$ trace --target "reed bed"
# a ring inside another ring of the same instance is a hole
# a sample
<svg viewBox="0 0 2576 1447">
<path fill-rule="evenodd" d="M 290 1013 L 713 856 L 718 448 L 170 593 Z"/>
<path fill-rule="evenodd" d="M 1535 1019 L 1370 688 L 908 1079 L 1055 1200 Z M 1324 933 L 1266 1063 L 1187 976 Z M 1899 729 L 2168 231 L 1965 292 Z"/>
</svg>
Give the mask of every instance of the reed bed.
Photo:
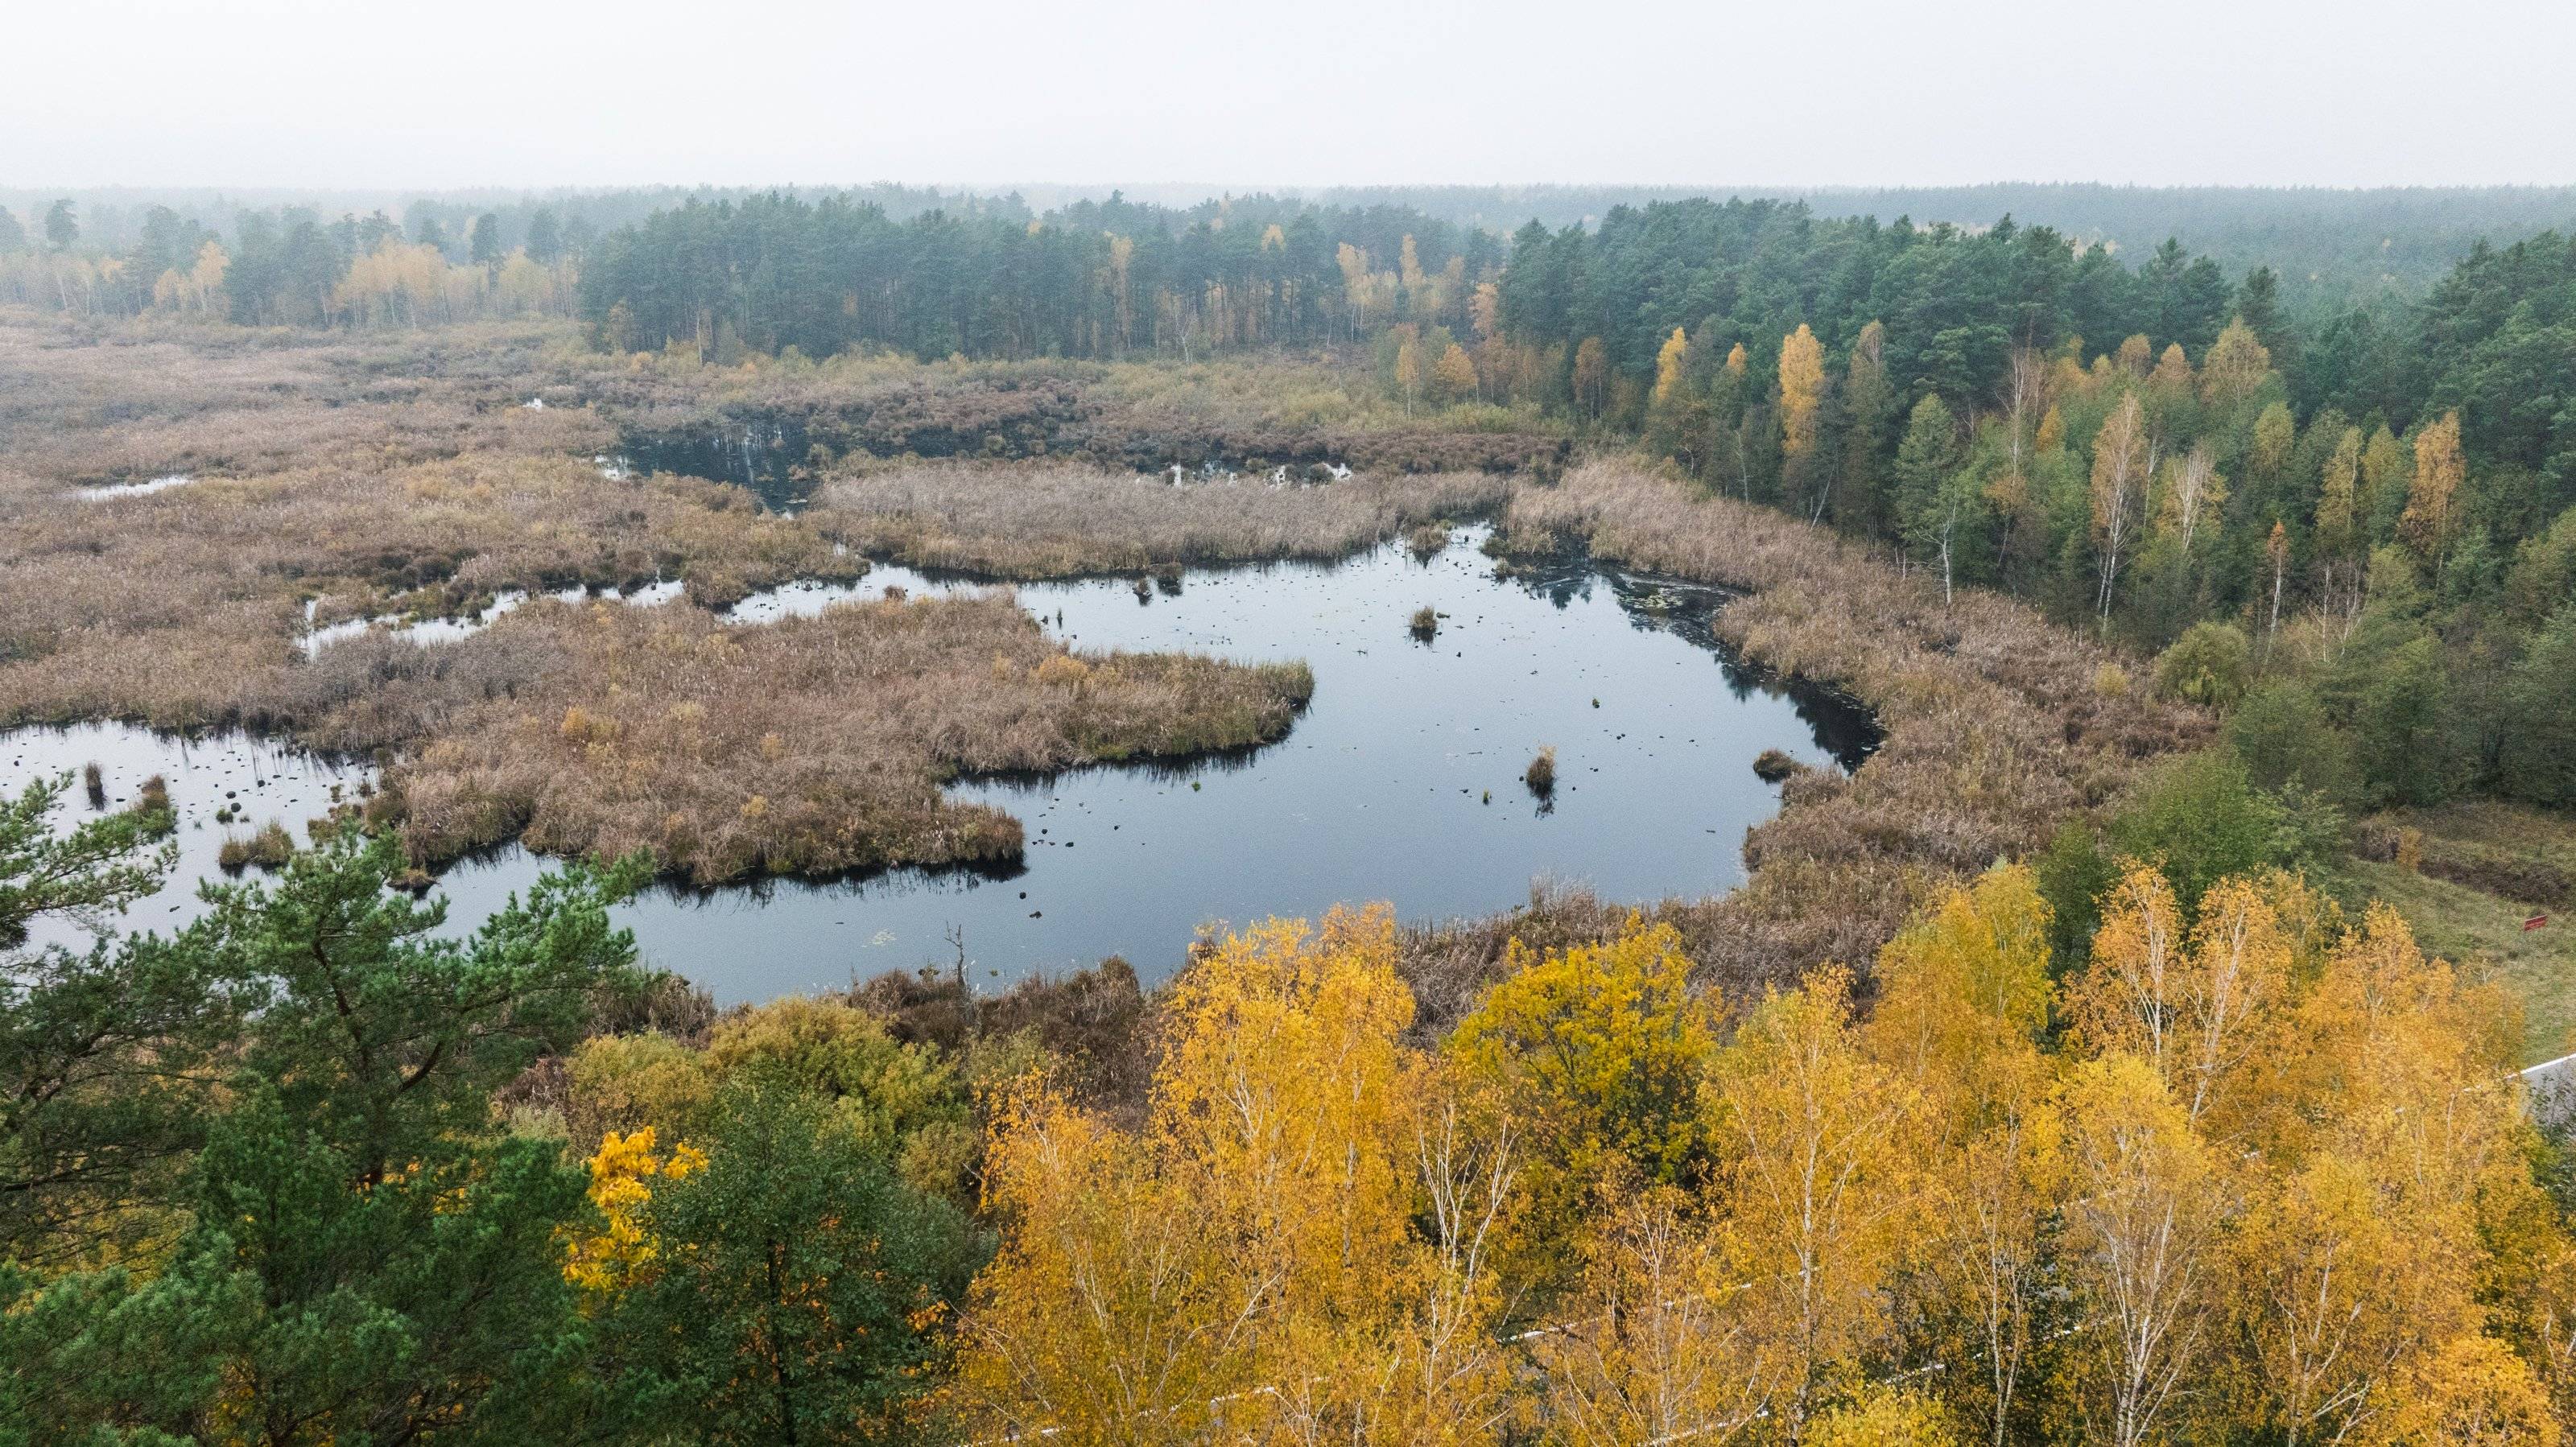
<svg viewBox="0 0 2576 1447">
<path fill-rule="evenodd" d="M 440 707 L 413 705 L 405 713 L 437 716 L 436 738 L 391 774 L 414 855 L 429 862 L 516 836 L 540 851 L 569 854 L 648 852 L 662 868 L 706 885 L 756 873 L 824 875 L 901 864 L 954 864 L 1014 858 L 1021 848 L 1021 825 L 998 810 L 948 801 L 939 786 L 960 774 L 1057 770 L 1100 761 L 1191 755 L 1279 738 L 1313 689 L 1303 665 L 1236 665 L 1193 654 L 1072 653 L 1052 642 L 1006 590 L 983 595 L 839 605 L 811 618 L 740 628 L 686 603 L 651 609 L 543 603 L 513 613 L 454 651 L 513 650 L 558 658 L 507 689 L 447 692 Z"/>
<path fill-rule="evenodd" d="M 1024 579 L 1281 558 L 1331 559 L 1394 537 L 1429 520 L 1492 513 L 1509 497 L 1510 481 L 1489 473 L 1361 474 L 1336 482 L 1272 485 L 1267 473 L 1174 483 L 1168 474 L 1143 475 L 1065 463 L 1021 465 L 919 464 L 869 469 L 825 484 L 818 498 L 817 523 L 865 551 L 887 553 L 913 565 Z"/>
</svg>

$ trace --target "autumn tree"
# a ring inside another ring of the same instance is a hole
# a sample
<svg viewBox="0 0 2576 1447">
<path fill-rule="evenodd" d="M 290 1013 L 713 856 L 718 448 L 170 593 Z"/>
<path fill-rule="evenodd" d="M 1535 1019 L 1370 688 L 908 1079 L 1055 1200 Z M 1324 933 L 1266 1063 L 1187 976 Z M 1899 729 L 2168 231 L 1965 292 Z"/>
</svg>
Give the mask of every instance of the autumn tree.
<svg viewBox="0 0 2576 1447">
<path fill-rule="evenodd" d="M 1446 403 L 1473 399 L 1479 391 L 1479 375 L 1473 361 L 1463 347 L 1453 342 L 1443 350 L 1433 368 L 1433 380 L 1439 397 Z"/>
<path fill-rule="evenodd" d="M 1966 509 L 1972 499 L 1972 483 L 1961 475 L 1955 421 L 1937 394 L 1926 394 L 1913 408 L 1895 460 L 1897 518 L 1911 555 L 1940 563 L 1945 602 L 1953 596 L 1955 546 Z"/>
<path fill-rule="evenodd" d="M 1729 1441 L 1764 1419 L 1784 1393 L 1797 1389 L 1793 1360 L 1745 1298 L 1745 1273 L 1761 1268 L 1713 1230 L 1687 1193 L 1670 1186 L 1616 1191 L 1584 1238 L 1585 1263 L 1571 1319 L 1539 1328 L 1528 1337 L 1530 1352 L 1546 1373 L 1542 1408 L 1551 1437 L 1579 1447 L 1628 1447 L 1645 1441 Z"/>
<path fill-rule="evenodd" d="M 2415 440 L 2413 472 L 2399 526 L 2400 534 L 2426 563 L 2439 572 L 2459 528 L 2465 470 L 2460 441 L 2460 419 L 2455 410 L 2420 429 Z"/>
<path fill-rule="evenodd" d="M 1456 1029 L 1448 1048 L 1468 1078 L 1489 1083 L 1534 1154 L 1521 1177 L 1535 1204 L 1528 1219 L 1533 1248 L 1577 1239 L 1576 1220 L 1587 1192 L 1626 1174 L 1664 1185 L 1696 1183 L 1709 1164 L 1707 1130 L 1697 1095 L 1713 1049 L 1713 1001 L 1693 991 L 1679 936 L 1669 924 L 1648 928 L 1633 916 L 1615 940 L 1534 956 L 1517 940 L 1508 948 L 1504 978 Z"/>
<path fill-rule="evenodd" d="M 999 1258 L 978 1284 L 960 1385 L 977 1414 L 1003 1427 L 1098 1443 L 1195 1441 L 1221 1422 L 1228 1431 L 1322 1432 L 1377 1443 L 1485 1441 L 1502 1419 L 1505 1375 L 1489 1324 L 1500 1303 L 1491 1274 L 1510 1179 L 1507 1149 L 1463 1140 L 1426 1063 L 1401 1044 L 1413 1001 L 1395 974 L 1392 915 L 1338 910 L 1320 928 L 1276 920 L 1225 940 L 1184 974 L 1171 999 L 1172 1043 L 1156 1076 L 1151 1121 L 1136 1134 L 1075 1109 L 1042 1087 L 1022 1092 L 998 1125 L 987 1163 L 988 1204 L 1011 1226 Z"/>
<path fill-rule="evenodd" d="M 1719 1124 L 1726 1240 L 1744 1264 L 1746 1306 L 1782 1374 L 1774 1411 L 1793 1440 L 1825 1399 L 1854 1384 L 1862 1355 L 1887 1329 L 1885 1288 L 1917 1220 L 1915 1162 L 1885 1146 L 1917 1107 L 1906 1083 L 1867 1057 L 1851 1018 L 1849 974 L 1829 967 L 1810 975 L 1798 990 L 1771 993 L 1751 1012 L 1712 1069 L 1708 1090 Z"/>
<path fill-rule="evenodd" d="M 2362 435 L 2358 427 L 2342 429 L 2322 466 L 2319 497 L 2315 517 L 2316 547 L 2321 570 L 2321 590 L 2330 605 L 2339 606 L 2347 589 L 2358 603 L 2359 552 L 2365 515 L 2360 490 Z"/>
<path fill-rule="evenodd" d="M 1880 997 L 1866 1030 L 1871 1053 L 1911 1085 L 1921 1104 L 1908 1131 L 1893 1138 L 1922 1161 L 1923 1228 L 1914 1241 L 1918 1275 L 1912 1306 L 1943 1360 L 1964 1365 L 1944 1375 L 1941 1387 L 1996 1444 L 2009 1440 L 2023 1396 L 2026 1370 L 2049 1308 L 2049 1223 L 2060 1194 L 2057 1113 L 2049 1095 L 2051 1072 L 2037 1042 L 2050 1025 L 2049 910 L 2029 869 L 2006 865 L 1945 896 L 1879 954 Z"/>
<path fill-rule="evenodd" d="M 2097 612 L 2106 628 L 2120 570 L 2133 546 L 2147 473 L 2147 445 L 2143 411 L 2135 393 L 2125 394 L 2095 437 L 2091 479 L 2091 517 L 2098 583 Z"/>
<path fill-rule="evenodd" d="M 2200 396 L 2206 405 L 2227 409 L 2255 394 L 2270 376 L 2271 358 L 2267 349 L 2240 317 L 2231 321 L 2221 332 L 2204 359 L 2199 379 Z"/>
<path fill-rule="evenodd" d="M 1598 420 L 1608 405 L 1610 375 L 1606 352 L 1599 337 L 1585 337 L 1576 348 L 1571 381 L 1577 408 L 1588 418 Z"/>
<path fill-rule="evenodd" d="M 1804 323 L 1783 339 L 1778 368 L 1778 402 L 1782 460 L 1785 473 L 1794 485 L 1814 488 L 1813 504 L 1805 509 L 1812 520 L 1821 516 L 1832 489 L 1828 480 L 1814 475 L 1813 456 L 1818 441 L 1826 383 L 1822 344 Z"/>
<path fill-rule="evenodd" d="M 2123 1051 L 2078 1065 L 2065 1081 L 2058 1102 L 2069 1182 L 2061 1270 L 2087 1325 L 2071 1339 L 2066 1382 L 2067 1406 L 2092 1440 L 2130 1447 L 2158 1440 L 2170 1430 L 2216 1345 L 2226 1187 L 2221 1168 L 2150 1061 Z"/>
</svg>

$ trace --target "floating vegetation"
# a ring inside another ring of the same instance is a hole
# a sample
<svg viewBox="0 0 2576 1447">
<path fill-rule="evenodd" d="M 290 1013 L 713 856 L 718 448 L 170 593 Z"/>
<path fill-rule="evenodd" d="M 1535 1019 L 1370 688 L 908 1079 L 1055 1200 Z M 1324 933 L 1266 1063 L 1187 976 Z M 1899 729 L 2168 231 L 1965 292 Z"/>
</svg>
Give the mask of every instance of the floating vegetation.
<svg viewBox="0 0 2576 1447">
<path fill-rule="evenodd" d="M 1541 747 L 1525 769 L 1524 783 L 1534 795 L 1544 798 L 1552 794 L 1556 785 L 1557 771 L 1556 748 L 1552 745 Z"/>
<path fill-rule="evenodd" d="M 295 847 L 292 837 L 280 822 L 272 820 L 250 836 L 227 838 L 222 845 L 218 859 L 220 867 L 227 871 L 238 871 L 252 864 L 267 870 L 283 867 L 292 857 Z"/>
</svg>

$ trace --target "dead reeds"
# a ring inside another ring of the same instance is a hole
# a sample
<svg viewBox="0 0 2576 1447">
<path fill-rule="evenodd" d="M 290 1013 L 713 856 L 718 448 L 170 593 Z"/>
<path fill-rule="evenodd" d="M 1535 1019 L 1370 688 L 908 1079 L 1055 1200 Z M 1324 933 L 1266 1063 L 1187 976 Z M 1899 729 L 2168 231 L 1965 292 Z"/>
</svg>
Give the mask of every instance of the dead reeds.
<svg viewBox="0 0 2576 1447">
<path fill-rule="evenodd" d="M 1059 463 L 1011 465 L 925 463 L 871 468 L 826 484 L 818 494 L 815 521 L 856 548 L 920 566 L 1023 579 L 1167 569 L 1177 565 L 1291 558 L 1332 559 L 1394 537 L 1422 519 L 1494 512 L 1509 494 L 1509 480 L 1487 473 L 1359 474 L 1338 482 L 1274 484 L 1254 474 L 1174 485 L 1169 478 Z"/>
</svg>

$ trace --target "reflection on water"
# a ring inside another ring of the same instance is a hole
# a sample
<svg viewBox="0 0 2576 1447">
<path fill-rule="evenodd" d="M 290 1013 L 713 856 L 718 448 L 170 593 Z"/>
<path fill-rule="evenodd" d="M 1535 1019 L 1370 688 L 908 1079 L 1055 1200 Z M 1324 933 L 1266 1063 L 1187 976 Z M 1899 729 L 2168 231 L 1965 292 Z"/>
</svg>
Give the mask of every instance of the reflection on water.
<svg viewBox="0 0 2576 1447">
<path fill-rule="evenodd" d="M 1791 695 L 1715 647 L 1706 625 L 1722 594 L 1575 566 L 1509 582 L 1469 548 L 1455 547 L 1424 565 L 1392 546 L 1344 563 L 1189 571 L 1176 594 L 1115 579 L 1018 586 L 1021 603 L 1080 648 L 1195 649 L 1245 661 L 1306 659 L 1316 675 L 1315 701 L 1280 743 L 1180 765 L 1087 768 L 1052 777 L 964 781 L 951 794 L 1009 810 L 1028 826 L 1024 866 L 1009 873 L 908 870 L 827 884 L 785 879 L 714 891 L 662 890 L 626 907 L 650 953 L 732 1000 L 816 987 L 943 958 L 955 927 L 989 982 L 1124 954 L 1149 980 L 1169 975 L 1200 924 L 1280 913 L 1315 914 L 1337 902 L 1389 898 L 1406 919 L 1481 914 L 1511 908 L 1539 876 L 1587 883 L 1616 899 L 1706 893 L 1740 883 L 1743 834 L 1777 808 L 1777 790 L 1752 775 L 1753 757 L 1776 746 L 1811 764 L 1855 766 L 1875 741 L 1867 715 L 1827 694 Z M 477 912 L 531 879 L 541 863 L 516 848 L 452 869 L 444 884 Z M 916 593 L 978 586 L 881 565 L 856 585 L 775 593 L 743 607 L 802 612 L 825 595 L 875 597 L 891 584 Z M 1533 800 L 1520 776 L 1540 745 L 1557 747 L 1560 779 L 1552 802 Z M 1426 603 L 1446 615 L 1431 645 L 1412 641 L 1409 616 Z"/>
<path fill-rule="evenodd" d="M 33 780 L 73 774 L 75 786 L 61 799 L 59 827 L 67 829 L 105 809 L 129 806 L 144 782 L 156 774 L 166 778 L 177 827 L 178 861 L 161 891 L 130 906 L 115 926 L 123 931 L 168 930 L 204 912 L 196 892 L 199 881 L 223 878 L 217 856 L 226 837 L 246 836 L 275 821 L 307 843 L 306 822 L 327 814 L 335 802 L 355 799 L 361 786 L 372 784 L 373 770 L 322 758 L 293 747 L 234 731 L 193 738 L 110 722 L 57 727 L 36 726 L 0 733 L 0 785 L 13 795 Z M 31 942 L 85 949 L 89 936 L 71 921 L 47 917 L 31 928 Z M 89 802 L 78 776 L 92 762 L 100 767 L 103 801 Z"/>
<path fill-rule="evenodd" d="M 778 880 L 711 891 L 660 888 L 620 908 L 652 962 L 684 972 L 729 1002 L 818 987 L 945 957 L 956 928 L 988 983 L 1123 954 L 1150 980 L 1167 976 L 1202 923 L 1319 912 L 1336 902 L 1387 899 L 1409 920 L 1490 913 L 1523 901 L 1534 877 L 1584 882 L 1617 899 L 1719 891 L 1740 882 L 1743 833 L 1777 808 L 1777 790 L 1753 776 L 1753 757 L 1776 746 L 1811 764 L 1854 766 L 1875 743 L 1866 714 L 1827 694 L 1785 691 L 1717 646 L 1707 626 L 1720 592 L 1575 565 L 1508 580 L 1465 545 L 1421 563 L 1393 545 L 1338 565 L 1289 564 L 1187 572 L 1176 591 L 1109 579 L 1018 586 L 1020 602 L 1082 649 L 1194 649 L 1244 661 L 1305 659 L 1316 676 L 1315 700 L 1280 743 L 1182 764 L 1086 768 L 1053 777 L 965 780 L 952 795 L 1010 810 L 1028 826 L 1024 863 L 1007 872 L 906 870 L 832 883 Z M 252 802 L 244 831 L 273 816 L 296 826 L 364 776 L 247 740 L 183 746 L 137 730 L 100 726 L 85 735 L 26 730 L 0 739 L 12 775 L 141 750 L 111 767 L 112 792 L 129 792 L 148 771 L 169 773 L 190 851 L 182 872 L 208 873 L 223 830 L 204 822 L 229 789 Z M 853 585 L 800 584 L 749 598 L 731 614 L 745 624 L 819 609 L 832 601 L 983 586 L 882 565 Z M 456 865 L 442 877 L 461 931 L 534 879 L 547 863 L 514 845 Z M 1554 798 L 1535 800 L 1520 779 L 1539 746 L 1558 750 Z M 134 911 L 138 928 L 186 916 L 186 904 L 159 897 Z M 1409 617 L 1424 605 L 1444 616 L 1429 644 L 1412 638 Z"/>
<path fill-rule="evenodd" d="M 183 474 L 171 474 L 143 481 L 79 488 L 74 495 L 83 501 L 104 501 L 127 497 L 147 495 L 186 485 L 194 481 L 193 477 Z"/>
<path fill-rule="evenodd" d="M 815 479 L 802 468 L 810 449 L 805 427 L 794 421 L 727 422 L 684 433 L 637 433 L 622 439 L 622 456 L 605 462 L 621 478 L 631 470 L 682 474 L 740 485 L 754 493 L 773 511 L 792 514 L 810 498 Z"/>
<path fill-rule="evenodd" d="M 333 643 L 378 628 L 394 636 L 418 644 L 454 642 L 480 632 L 498 618 L 525 604 L 530 594 L 514 588 L 497 593 L 485 607 L 474 614 L 415 620 L 399 615 L 364 616 L 313 627 L 318 608 L 315 602 L 306 603 L 307 630 L 296 641 L 307 658 Z M 655 606 L 682 597 L 685 584 L 678 579 L 647 584 L 628 593 L 613 587 L 594 591 L 575 586 L 546 595 L 565 603 L 587 600 L 622 601 L 632 606 Z"/>
</svg>

